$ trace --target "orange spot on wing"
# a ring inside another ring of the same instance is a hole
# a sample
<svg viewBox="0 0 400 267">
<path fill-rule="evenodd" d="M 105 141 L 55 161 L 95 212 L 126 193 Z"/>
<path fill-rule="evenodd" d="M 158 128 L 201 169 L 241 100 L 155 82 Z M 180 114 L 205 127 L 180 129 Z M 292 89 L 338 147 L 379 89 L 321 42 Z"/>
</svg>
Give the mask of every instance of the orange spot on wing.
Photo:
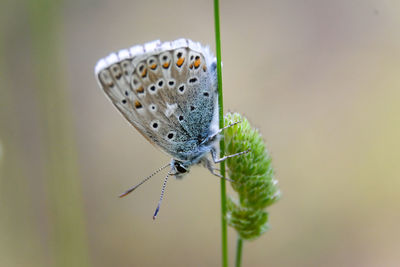
<svg viewBox="0 0 400 267">
<path fill-rule="evenodd" d="M 176 64 L 178 67 L 181 67 L 184 61 L 184 57 L 180 57 L 182 58 L 179 58 Z"/>
<path fill-rule="evenodd" d="M 145 67 L 141 74 L 141 77 L 145 77 L 147 73 L 147 69 Z"/>
<path fill-rule="evenodd" d="M 157 64 L 153 64 L 150 68 L 153 70 L 155 70 L 157 68 Z"/>
<path fill-rule="evenodd" d="M 136 109 L 142 108 L 142 105 L 137 99 L 134 104 Z"/>
<path fill-rule="evenodd" d="M 169 62 L 167 62 L 163 64 L 164 69 L 165 68 L 168 68 L 169 66 Z"/>
<path fill-rule="evenodd" d="M 136 90 L 138 93 L 143 93 L 144 91 L 144 89 L 142 85 L 141 87 Z"/>
<path fill-rule="evenodd" d="M 200 65 L 201 61 L 200 58 L 198 59 L 196 59 L 194 63 L 194 67 L 197 69 Z"/>
</svg>

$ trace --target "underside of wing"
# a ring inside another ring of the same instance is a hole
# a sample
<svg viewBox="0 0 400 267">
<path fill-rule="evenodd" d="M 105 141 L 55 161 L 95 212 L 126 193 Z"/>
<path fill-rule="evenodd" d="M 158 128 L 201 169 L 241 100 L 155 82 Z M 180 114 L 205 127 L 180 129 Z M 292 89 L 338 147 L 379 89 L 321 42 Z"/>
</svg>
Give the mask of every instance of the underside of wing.
<svg viewBox="0 0 400 267">
<path fill-rule="evenodd" d="M 155 41 L 141 46 L 137 46 L 111 54 L 98 62 L 95 68 L 95 74 L 99 84 L 112 102 L 128 121 L 144 136 L 152 143 L 157 145 L 163 150 L 176 158 L 185 158 L 188 150 L 196 150 L 199 143 L 210 134 L 212 122 L 215 120 L 217 95 L 216 90 L 216 79 L 214 58 L 208 48 L 203 47 L 199 44 L 186 39 L 181 39 L 171 42 L 165 42 Z"/>
</svg>

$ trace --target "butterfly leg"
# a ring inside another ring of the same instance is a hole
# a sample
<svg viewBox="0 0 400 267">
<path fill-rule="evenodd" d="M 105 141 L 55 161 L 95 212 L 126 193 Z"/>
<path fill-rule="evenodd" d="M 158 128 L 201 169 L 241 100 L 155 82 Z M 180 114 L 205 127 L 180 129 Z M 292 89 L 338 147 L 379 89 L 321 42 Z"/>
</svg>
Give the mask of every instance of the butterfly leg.
<svg viewBox="0 0 400 267">
<path fill-rule="evenodd" d="M 211 161 L 207 159 L 204 164 L 205 164 L 205 167 L 214 175 L 218 177 L 226 180 L 230 182 L 234 182 L 234 181 L 228 178 L 224 177 L 218 173 L 215 172 L 216 170 L 219 171 L 219 169 L 216 169 L 214 165 Z"/>
<path fill-rule="evenodd" d="M 215 133 L 211 135 L 204 140 L 203 141 L 202 143 L 207 143 L 216 139 L 220 134 L 223 130 L 233 126 L 239 123 L 241 123 L 241 121 L 237 121 L 237 122 L 232 123 L 220 129 Z"/>
<path fill-rule="evenodd" d="M 218 134 L 222 132 L 223 130 L 233 126 L 237 124 L 241 123 L 241 121 L 237 121 L 237 122 L 232 123 L 218 130 L 219 131 L 215 134 Z"/>
<path fill-rule="evenodd" d="M 219 160 L 216 154 L 217 154 L 215 148 L 214 148 L 210 150 L 214 163 L 219 163 L 229 158 L 245 154 L 251 151 L 251 149 L 246 149 L 248 150 L 244 151 L 230 155 L 224 157 L 220 159 Z M 217 176 L 226 180 L 230 182 L 236 182 L 217 173 L 215 173 L 216 167 L 215 169 L 213 165 L 209 160 L 206 165 L 206 166 L 210 171 L 213 175 Z"/>
<path fill-rule="evenodd" d="M 211 171 L 212 174 L 222 179 L 226 179 L 224 180 L 231 182 L 236 182 L 228 178 L 224 177 L 223 176 L 219 174 L 214 172 L 215 171 Z"/>
<path fill-rule="evenodd" d="M 238 156 L 245 154 L 246 154 L 252 150 L 250 149 L 248 149 L 244 151 L 229 155 L 225 156 L 222 158 L 218 158 L 216 154 L 216 150 L 215 149 L 211 149 L 211 153 L 214 163 L 219 163 L 226 160 L 226 159 Z"/>
</svg>

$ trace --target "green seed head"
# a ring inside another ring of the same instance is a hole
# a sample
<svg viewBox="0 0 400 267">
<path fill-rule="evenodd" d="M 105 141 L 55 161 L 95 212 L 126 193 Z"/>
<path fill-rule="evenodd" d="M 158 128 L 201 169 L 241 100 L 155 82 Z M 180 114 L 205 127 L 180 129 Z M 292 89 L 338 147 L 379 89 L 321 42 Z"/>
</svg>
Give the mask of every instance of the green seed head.
<svg viewBox="0 0 400 267">
<path fill-rule="evenodd" d="M 257 129 L 253 129 L 246 118 L 237 113 L 227 113 L 224 118 L 226 126 L 236 122 L 241 122 L 224 130 L 225 146 L 225 154 L 229 155 L 241 152 L 250 149 L 249 153 L 240 156 L 229 158 L 227 163 L 229 178 L 234 181 L 231 185 L 238 194 L 239 199 L 235 200 L 231 198 L 228 201 L 228 223 L 237 230 L 240 236 L 244 239 L 253 239 L 258 237 L 268 229 L 268 215 L 265 208 L 277 201 L 280 196 L 280 192 L 277 186 L 277 182 L 274 178 L 274 173 L 271 164 L 271 158 L 266 148 L 263 140 Z"/>
</svg>

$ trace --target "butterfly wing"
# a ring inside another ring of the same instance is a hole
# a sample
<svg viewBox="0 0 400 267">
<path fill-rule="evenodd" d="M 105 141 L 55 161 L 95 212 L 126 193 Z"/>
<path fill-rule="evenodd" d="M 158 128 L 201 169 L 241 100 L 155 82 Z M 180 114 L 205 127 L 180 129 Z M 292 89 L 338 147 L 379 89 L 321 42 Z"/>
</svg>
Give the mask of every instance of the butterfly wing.
<svg viewBox="0 0 400 267">
<path fill-rule="evenodd" d="M 181 39 L 171 42 L 163 43 L 156 41 L 140 46 L 135 46 L 127 50 L 123 50 L 112 54 L 98 62 L 95 68 L 95 73 L 99 84 L 112 102 L 127 120 L 144 136 L 151 142 L 175 158 L 181 160 L 188 160 L 202 153 L 200 143 L 208 136 L 218 130 L 216 121 L 218 120 L 215 64 L 215 60 L 208 48 L 203 47 L 199 44 L 186 39 Z"/>
</svg>

